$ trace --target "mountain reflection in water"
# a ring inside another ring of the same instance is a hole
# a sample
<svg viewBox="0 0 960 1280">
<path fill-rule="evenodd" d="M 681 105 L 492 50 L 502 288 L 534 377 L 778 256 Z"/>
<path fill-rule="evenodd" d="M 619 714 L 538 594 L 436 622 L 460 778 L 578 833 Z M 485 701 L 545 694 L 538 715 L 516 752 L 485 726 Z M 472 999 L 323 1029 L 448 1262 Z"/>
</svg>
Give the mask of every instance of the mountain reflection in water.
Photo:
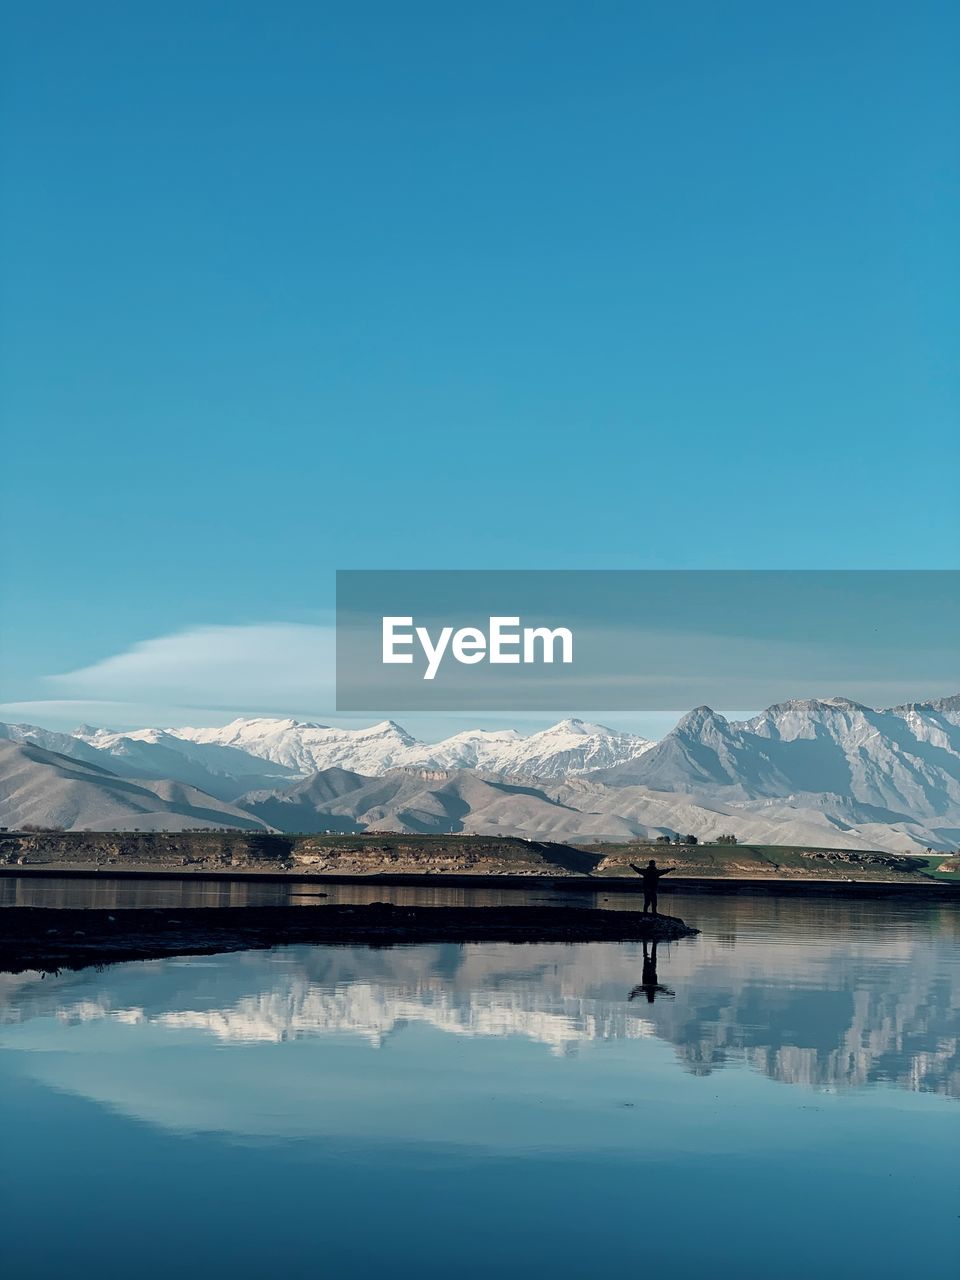
<svg viewBox="0 0 960 1280">
<path fill-rule="evenodd" d="M 640 944 L 412 946 L 389 949 L 297 947 L 219 957 L 131 964 L 41 980 L 38 975 L 0 976 L 0 1046 L 28 1042 L 30 1022 L 54 1018 L 59 1026 L 106 1021 L 136 1034 L 195 1035 L 224 1045 L 285 1042 L 313 1037 L 352 1037 L 378 1048 L 418 1024 L 461 1038 L 523 1037 L 556 1055 L 574 1056 L 595 1043 L 655 1038 L 672 1046 L 681 1067 L 700 1077 L 737 1062 L 787 1084 L 835 1091 L 883 1083 L 960 1098 L 960 954 L 956 908 L 918 903 L 838 902 L 686 895 L 666 906 L 703 930 L 702 936 L 645 954 Z"/>
</svg>

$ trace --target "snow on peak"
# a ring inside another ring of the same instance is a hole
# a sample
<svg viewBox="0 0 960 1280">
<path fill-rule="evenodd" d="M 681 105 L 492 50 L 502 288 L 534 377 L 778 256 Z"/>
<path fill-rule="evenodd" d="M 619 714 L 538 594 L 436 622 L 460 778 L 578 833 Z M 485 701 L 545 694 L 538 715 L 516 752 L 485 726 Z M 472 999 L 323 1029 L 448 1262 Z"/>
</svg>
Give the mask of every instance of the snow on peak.
<svg viewBox="0 0 960 1280">
<path fill-rule="evenodd" d="M 719 796 L 736 793 L 740 800 L 787 799 L 796 805 L 799 797 L 818 797 L 814 807 L 839 806 L 836 812 L 871 822 L 937 819 L 943 829 L 936 838 L 940 845 L 953 839 L 953 814 L 960 814 L 960 725 L 929 703 L 878 711 L 844 697 L 824 699 L 798 699 L 774 705 L 748 721 L 730 722 L 703 706 L 694 710 L 634 768 L 623 767 L 611 772 L 619 785 L 641 785 L 665 792 Z"/>
<path fill-rule="evenodd" d="M 615 737 L 619 736 L 615 731 L 604 726 L 584 721 L 578 718 L 565 718 L 544 732 L 544 734 L 573 734 L 579 736 L 600 736 Z"/>
<path fill-rule="evenodd" d="M 621 733 L 576 719 L 568 719 L 541 731 L 525 736 L 514 730 L 497 732 L 474 731 L 456 736 L 429 749 L 447 767 L 475 767 L 487 772 L 515 776 L 526 776 L 552 780 L 611 766 L 634 759 L 653 746 L 651 742 L 635 734 Z"/>
<path fill-rule="evenodd" d="M 375 774 L 407 762 L 402 757 L 417 741 L 391 720 L 361 729 L 351 730 L 288 718 L 261 718 L 239 718 L 220 728 L 182 728 L 174 732 L 181 738 L 192 742 L 233 747 L 304 774 L 335 766 L 363 773 Z"/>
<path fill-rule="evenodd" d="M 167 730 L 140 730 L 122 735 L 94 729 L 86 742 L 115 751 L 121 738 L 174 745 L 178 742 L 233 749 L 303 774 L 336 767 L 375 777 L 395 768 L 458 769 L 471 768 L 494 774 L 555 778 L 586 772 L 636 758 L 652 745 L 646 739 L 572 718 L 526 736 L 515 730 L 466 730 L 431 745 L 420 741 L 392 719 L 352 730 L 286 718 L 240 717 L 219 728 L 185 727 Z"/>
<path fill-rule="evenodd" d="M 371 726 L 352 731 L 356 734 L 371 738 L 376 737 L 396 737 L 409 744 L 416 741 L 404 728 L 392 720 L 385 720 Z"/>
</svg>

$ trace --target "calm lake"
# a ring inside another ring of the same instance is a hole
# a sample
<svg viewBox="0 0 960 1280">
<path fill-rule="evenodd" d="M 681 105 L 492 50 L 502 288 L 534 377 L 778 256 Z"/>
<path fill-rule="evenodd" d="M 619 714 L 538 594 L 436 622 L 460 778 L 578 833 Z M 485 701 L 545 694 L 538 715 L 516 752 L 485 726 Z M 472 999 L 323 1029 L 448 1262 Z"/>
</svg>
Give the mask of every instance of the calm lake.
<svg viewBox="0 0 960 1280">
<path fill-rule="evenodd" d="M 390 949 L 307 947 L 130 964 L 54 977 L 0 975 L 0 1191 L 3 1273 L 12 1277 L 147 1277 L 590 1276 L 603 1272 L 691 1277 L 948 1277 L 955 1280 L 960 1235 L 960 910 L 945 904 L 674 894 L 662 906 L 703 930 L 699 937 L 646 952 L 639 944 L 409 946 Z M 231 901 L 316 900 L 317 887 L 21 880 L 0 880 L 0 902 L 170 906 Z M 380 885 L 325 888 L 330 900 L 544 901 L 548 891 L 391 890 Z M 599 906 L 636 908 L 637 898 L 599 895 Z"/>
</svg>

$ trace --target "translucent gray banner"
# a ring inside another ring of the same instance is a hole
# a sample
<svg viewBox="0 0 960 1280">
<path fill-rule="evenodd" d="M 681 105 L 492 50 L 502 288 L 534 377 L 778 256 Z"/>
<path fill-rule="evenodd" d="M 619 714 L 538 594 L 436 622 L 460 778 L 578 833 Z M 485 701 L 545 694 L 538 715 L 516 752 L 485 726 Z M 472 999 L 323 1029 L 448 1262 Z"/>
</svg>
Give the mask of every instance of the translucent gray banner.
<svg viewBox="0 0 960 1280">
<path fill-rule="evenodd" d="M 340 571 L 337 575 L 337 707 L 338 711 L 489 710 L 679 710 L 703 703 L 748 709 L 796 697 L 844 695 L 877 706 L 942 696 L 960 691 L 960 571 L 467 571 Z"/>
</svg>

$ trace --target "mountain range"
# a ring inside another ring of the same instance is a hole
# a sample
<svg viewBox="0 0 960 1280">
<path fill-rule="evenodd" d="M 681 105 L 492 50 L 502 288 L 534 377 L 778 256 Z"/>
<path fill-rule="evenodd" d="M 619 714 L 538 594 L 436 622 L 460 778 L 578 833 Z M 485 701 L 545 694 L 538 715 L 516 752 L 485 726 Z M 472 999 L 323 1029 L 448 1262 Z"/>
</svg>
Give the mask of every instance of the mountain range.
<svg viewBox="0 0 960 1280">
<path fill-rule="evenodd" d="M 95 829 L 227 826 L 303 830 L 503 833 L 564 840 L 632 839 L 681 832 L 708 839 L 732 830 L 741 841 L 910 851 L 954 849 L 960 841 L 960 696 L 879 710 L 842 698 L 785 701 L 746 721 L 730 721 L 705 706 L 688 713 L 659 743 L 572 718 L 535 734 L 471 729 L 432 745 L 419 741 L 391 720 L 354 731 L 290 719 L 238 719 L 220 728 L 151 728 L 122 733 L 84 725 L 69 735 L 27 725 L 0 725 L 0 804 L 0 826 L 31 824 Z"/>
<path fill-rule="evenodd" d="M 399 767 L 434 770 L 471 768 L 490 773 L 542 779 L 560 778 L 629 763 L 655 745 L 646 738 L 575 719 L 564 720 L 549 729 L 525 736 L 512 729 L 500 731 L 468 730 L 431 745 L 417 740 L 394 721 L 385 721 L 364 729 L 350 730 L 287 719 L 238 719 L 223 727 L 211 729 L 183 728 L 169 732 L 200 746 L 237 749 L 302 774 L 335 767 L 373 776 Z M 104 731 L 80 732 L 89 744 L 110 748 L 118 735 L 104 735 Z M 158 732 L 147 729 L 135 737 Z"/>
</svg>

